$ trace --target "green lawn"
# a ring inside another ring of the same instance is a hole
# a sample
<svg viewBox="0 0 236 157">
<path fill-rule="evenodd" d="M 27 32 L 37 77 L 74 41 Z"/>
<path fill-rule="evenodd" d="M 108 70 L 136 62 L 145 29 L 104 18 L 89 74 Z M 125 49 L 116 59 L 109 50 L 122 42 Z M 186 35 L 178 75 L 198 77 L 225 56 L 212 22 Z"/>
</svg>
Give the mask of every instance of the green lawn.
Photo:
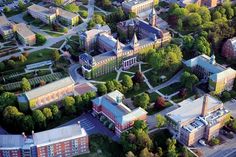
<svg viewBox="0 0 236 157">
<path fill-rule="evenodd" d="M 44 31 L 44 32 L 53 37 L 59 37 L 63 35 L 64 34 L 54 32 Z"/>
<path fill-rule="evenodd" d="M 187 94 L 184 98 L 179 96 L 178 94 L 172 97 L 171 100 L 175 102 L 176 103 L 182 102 L 182 101 L 191 97 L 194 97 L 195 93 L 190 91 L 187 91 Z"/>
<path fill-rule="evenodd" d="M 169 107 L 173 105 L 171 103 L 167 101 L 165 104 L 165 107 L 161 108 L 156 108 L 155 105 L 153 107 L 149 108 L 146 110 L 148 113 L 148 115 L 151 115 L 156 114 L 156 113 L 161 111 L 164 110 L 164 109 Z"/>
<path fill-rule="evenodd" d="M 149 89 L 146 83 L 141 83 L 140 85 L 140 89 L 139 90 L 135 90 L 133 89 L 129 91 L 125 94 L 125 97 L 128 98 L 133 97 L 139 94 L 144 92 Z"/>
<path fill-rule="evenodd" d="M 79 36 L 74 36 L 76 35 L 70 37 L 71 40 L 79 42 L 80 38 Z"/>
<path fill-rule="evenodd" d="M 80 7 L 79 5 L 79 11 L 87 11 L 88 10 L 87 7 L 81 5 Z"/>
<path fill-rule="evenodd" d="M 31 15 L 27 14 L 26 13 L 23 17 L 23 20 L 30 23 L 30 22 L 34 21 L 34 19 Z"/>
<path fill-rule="evenodd" d="M 137 65 L 135 66 L 134 66 L 127 70 L 127 71 L 134 72 L 134 73 L 138 71 L 139 71 L 139 66 Z"/>
<path fill-rule="evenodd" d="M 183 88 L 182 84 L 179 82 L 175 83 L 174 83 L 166 87 L 159 90 L 162 94 L 167 95 L 173 94 L 174 93 L 178 91 L 182 88 Z"/>
<path fill-rule="evenodd" d="M 95 11 L 94 14 L 95 15 L 97 15 L 106 16 L 103 12 L 99 11 Z"/>
<path fill-rule="evenodd" d="M 153 104 L 156 100 L 158 96 L 160 96 L 158 93 L 154 92 L 149 94 L 151 104 L 152 102 Z"/>
<path fill-rule="evenodd" d="M 102 76 L 100 76 L 94 79 L 94 80 L 99 81 L 103 81 L 104 82 L 116 79 L 117 73 L 116 71 L 112 72 L 111 72 Z"/>
<path fill-rule="evenodd" d="M 122 72 L 121 72 L 118 80 L 122 80 L 124 75 L 133 76 L 133 74 Z"/>
<path fill-rule="evenodd" d="M 148 64 L 141 64 L 141 70 L 142 72 L 151 68 L 153 68 Z"/>
<path fill-rule="evenodd" d="M 62 40 L 56 43 L 51 46 L 53 48 L 60 48 L 65 41 L 66 40 Z"/>
<path fill-rule="evenodd" d="M 16 9 L 11 10 L 10 12 L 4 13 L 7 17 L 9 17 L 22 13 L 20 12 L 24 12 L 23 11 Z"/>
</svg>

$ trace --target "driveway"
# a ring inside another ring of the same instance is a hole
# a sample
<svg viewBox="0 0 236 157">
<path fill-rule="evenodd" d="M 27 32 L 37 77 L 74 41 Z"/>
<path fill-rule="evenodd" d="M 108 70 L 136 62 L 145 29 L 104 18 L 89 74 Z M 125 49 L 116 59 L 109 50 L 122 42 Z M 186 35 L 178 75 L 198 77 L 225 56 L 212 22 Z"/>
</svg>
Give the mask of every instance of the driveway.
<svg viewBox="0 0 236 157">
<path fill-rule="evenodd" d="M 224 107 L 230 111 L 232 115 L 232 116 L 236 118 L 236 100 L 235 99 L 231 99 L 233 100 L 224 103 Z"/>
</svg>

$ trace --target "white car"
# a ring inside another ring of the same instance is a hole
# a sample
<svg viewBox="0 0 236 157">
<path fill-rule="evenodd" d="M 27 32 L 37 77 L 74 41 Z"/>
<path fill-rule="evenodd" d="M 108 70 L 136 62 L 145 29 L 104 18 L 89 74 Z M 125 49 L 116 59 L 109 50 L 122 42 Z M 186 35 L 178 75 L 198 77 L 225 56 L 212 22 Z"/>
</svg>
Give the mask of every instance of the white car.
<svg viewBox="0 0 236 157">
<path fill-rule="evenodd" d="M 201 140 L 198 141 L 200 145 L 201 144 L 202 146 L 206 146 L 206 145 L 205 141 L 201 139 Z"/>
</svg>

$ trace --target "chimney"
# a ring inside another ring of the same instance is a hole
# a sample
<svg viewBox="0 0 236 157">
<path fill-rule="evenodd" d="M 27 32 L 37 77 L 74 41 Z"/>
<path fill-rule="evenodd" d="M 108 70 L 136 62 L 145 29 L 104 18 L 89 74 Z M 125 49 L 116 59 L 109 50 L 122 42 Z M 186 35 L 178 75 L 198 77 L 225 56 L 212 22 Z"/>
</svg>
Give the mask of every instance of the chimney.
<svg viewBox="0 0 236 157">
<path fill-rule="evenodd" d="M 81 121 L 76 122 L 78 123 L 79 127 L 81 127 L 80 122 Z"/>
<path fill-rule="evenodd" d="M 32 130 L 32 137 L 34 134 L 34 130 Z"/>
<path fill-rule="evenodd" d="M 208 110 L 208 95 L 206 95 L 208 94 L 204 95 L 202 108 L 202 112 L 201 114 L 204 118 L 207 114 Z"/>
<path fill-rule="evenodd" d="M 26 137 L 25 132 L 22 132 L 22 136 L 26 139 Z"/>
</svg>

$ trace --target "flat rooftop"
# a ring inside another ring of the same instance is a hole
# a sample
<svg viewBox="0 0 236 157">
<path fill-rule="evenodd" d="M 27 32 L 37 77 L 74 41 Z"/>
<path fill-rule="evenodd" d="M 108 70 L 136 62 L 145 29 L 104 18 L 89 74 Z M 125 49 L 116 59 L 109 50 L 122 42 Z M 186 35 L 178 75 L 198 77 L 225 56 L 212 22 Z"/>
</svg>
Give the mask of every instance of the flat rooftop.
<svg viewBox="0 0 236 157">
<path fill-rule="evenodd" d="M 78 17 L 78 15 L 74 13 L 64 10 L 60 8 L 58 8 L 59 10 L 59 16 L 61 16 L 68 19 L 71 19 L 75 17 Z"/>
<path fill-rule="evenodd" d="M 29 5 L 28 10 L 33 10 L 31 11 L 38 12 L 44 14 L 46 14 L 51 15 L 56 13 L 50 12 L 51 11 L 47 8 L 39 5 L 34 4 L 30 6 Z"/>
<path fill-rule="evenodd" d="M 84 129 L 79 126 L 81 125 L 75 124 L 67 126 L 58 128 L 57 128 L 49 130 L 36 133 L 35 132 L 33 136 L 34 144 L 38 146 L 42 146 L 51 144 L 76 138 L 83 137 L 87 136 L 87 134 Z"/>
<path fill-rule="evenodd" d="M 29 29 L 25 23 L 20 23 L 15 25 L 17 33 L 21 36 L 25 38 L 27 38 L 35 35 L 35 33 L 34 33 Z"/>
<path fill-rule="evenodd" d="M 149 2 L 153 2 L 153 0 L 126 0 L 128 1 L 124 1 L 122 4 L 122 5 L 126 5 L 132 7 L 139 4 Z"/>
<path fill-rule="evenodd" d="M 182 123 L 190 120 L 194 120 L 196 118 L 201 115 L 202 109 L 203 104 L 204 96 L 203 96 L 199 98 L 194 100 L 188 99 L 185 100 L 179 103 L 180 107 L 177 109 L 168 113 L 167 116 L 169 117 L 177 123 Z M 217 99 L 209 95 L 208 96 L 208 110 L 209 110 L 218 106 L 224 105 L 223 104 L 223 103 Z"/>
<path fill-rule="evenodd" d="M 93 84 L 89 83 L 80 83 L 82 84 L 77 84 L 75 87 L 75 91 L 80 95 L 82 95 L 88 92 L 92 92 L 92 91 L 96 92 L 97 90 L 97 89 Z"/>
<path fill-rule="evenodd" d="M 5 149 L 7 148 L 12 149 L 16 149 L 21 148 L 24 144 L 24 139 L 22 135 L 0 135 L 0 151 L 2 147 L 3 148 Z"/>
<path fill-rule="evenodd" d="M 0 16 L 0 27 L 5 26 L 10 24 L 9 20 L 4 16 Z"/>
<path fill-rule="evenodd" d="M 25 92 L 25 94 L 28 99 L 28 100 L 32 100 L 33 99 L 41 96 L 52 92 L 60 89 L 66 87 L 75 83 L 73 79 L 71 77 L 67 77 L 62 79 L 61 79 L 50 83 L 40 87 L 34 89 L 27 92 Z"/>
</svg>

